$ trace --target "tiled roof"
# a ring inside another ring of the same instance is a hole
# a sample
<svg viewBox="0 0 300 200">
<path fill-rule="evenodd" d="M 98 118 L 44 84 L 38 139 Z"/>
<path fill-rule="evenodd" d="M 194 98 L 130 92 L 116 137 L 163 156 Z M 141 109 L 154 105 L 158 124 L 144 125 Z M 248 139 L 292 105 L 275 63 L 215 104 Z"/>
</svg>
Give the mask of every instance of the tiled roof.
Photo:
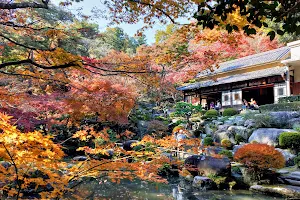
<svg viewBox="0 0 300 200">
<path fill-rule="evenodd" d="M 287 47 L 283 47 L 277 49 L 265 52 L 252 55 L 237 59 L 230 61 L 224 62 L 219 64 L 219 68 L 217 68 L 212 72 L 208 71 L 204 71 L 200 73 L 195 78 L 199 78 L 224 72 L 232 71 L 238 69 L 239 69 L 250 66 L 255 65 L 272 62 L 275 61 L 280 60 L 289 54 L 291 48 Z"/>
<path fill-rule="evenodd" d="M 261 70 L 254 71 L 241 74 L 238 74 L 230 76 L 219 78 L 215 81 L 211 80 L 198 82 L 177 88 L 177 90 L 183 91 L 212 86 L 242 81 L 255 79 L 259 78 L 272 76 L 276 75 L 280 75 L 286 71 L 286 67 L 272 67 L 274 68 L 269 68 Z"/>
</svg>

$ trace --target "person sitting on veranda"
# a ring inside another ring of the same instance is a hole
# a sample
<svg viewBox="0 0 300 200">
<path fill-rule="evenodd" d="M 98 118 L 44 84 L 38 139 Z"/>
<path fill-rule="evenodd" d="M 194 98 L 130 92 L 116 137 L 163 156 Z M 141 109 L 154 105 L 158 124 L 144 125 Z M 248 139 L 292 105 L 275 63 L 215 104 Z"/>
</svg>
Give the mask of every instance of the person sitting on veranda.
<svg viewBox="0 0 300 200">
<path fill-rule="evenodd" d="M 249 103 L 250 105 L 250 109 L 256 110 L 254 109 L 259 109 L 259 106 L 258 106 L 256 101 L 252 98 L 251 99 Z"/>
<path fill-rule="evenodd" d="M 215 109 L 215 105 L 213 101 L 210 103 L 210 109 Z"/>
<path fill-rule="evenodd" d="M 245 110 L 249 108 L 249 104 L 246 99 L 243 99 L 243 107 L 242 105 L 243 110 Z"/>
</svg>

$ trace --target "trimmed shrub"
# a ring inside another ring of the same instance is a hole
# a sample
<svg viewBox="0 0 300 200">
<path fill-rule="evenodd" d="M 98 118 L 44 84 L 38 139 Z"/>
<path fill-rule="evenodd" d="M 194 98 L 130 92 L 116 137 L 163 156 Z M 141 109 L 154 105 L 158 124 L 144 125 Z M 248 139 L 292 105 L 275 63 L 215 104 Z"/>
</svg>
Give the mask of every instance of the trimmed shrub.
<svg viewBox="0 0 300 200">
<path fill-rule="evenodd" d="M 209 137 L 205 137 L 203 141 L 203 145 L 206 146 L 213 146 L 214 145 L 213 140 L 213 138 Z"/>
<path fill-rule="evenodd" d="M 232 145 L 231 141 L 227 139 L 223 139 L 221 142 L 221 146 L 225 148 L 231 148 L 232 146 Z"/>
<path fill-rule="evenodd" d="M 260 110 L 264 112 L 270 112 L 274 111 L 272 112 L 281 111 L 299 111 L 300 109 L 300 102 L 292 102 L 290 103 L 285 103 L 269 104 L 260 106 Z"/>
<path fill-rule="evenodd" d="M 279 98 L 279 103 L 280 103 L 295 102 L 300 101 L 300 95 L 295 95 L 297 96 L 293 96 L 283 97 Z"/>
<path fill-rule="evenodd" d="M 217 118 L 219 114 L 217 110 L 211 109 L 212 110 L 208 110 L 204 115 L 203 117 L 202 115 L 202 119 L 208 119 Z"/>
<path fill-rule="evenodd" d="M 226 156 L 231 159 L 233 158 L 233 155 L 231 151 L 227 150 L 223 150 L 217 154 Z"/>
<path fill-rule="evenodd" d="M 299 151 L 298 150 L 300 149 L 300 133 L 298 132 L 284 132 L 280 134 L 279 139 L 279 145 L 284 148 L 288 148 Z"/>
<path fill-rule="evenodd" d="M 233 108 L 226 108 L 223 112 L 223 116 L 233 116 L 238 114 L 239 113 L 238 110 L 237 110 Z"/>
<path fill-rule="evenodd" d="M 273 147 L 266 144 L 247 144 L 238 149 L 234 156 L 234 160 L 243 164 L 248 168 L 248 170 L 252 171 L 256 177 L 261 177 L 268 169 L 273 168 L 278 168 L 276 169 L 283 168 L 285 165 L 285 160 L 282 154 Z"/>
</svg>

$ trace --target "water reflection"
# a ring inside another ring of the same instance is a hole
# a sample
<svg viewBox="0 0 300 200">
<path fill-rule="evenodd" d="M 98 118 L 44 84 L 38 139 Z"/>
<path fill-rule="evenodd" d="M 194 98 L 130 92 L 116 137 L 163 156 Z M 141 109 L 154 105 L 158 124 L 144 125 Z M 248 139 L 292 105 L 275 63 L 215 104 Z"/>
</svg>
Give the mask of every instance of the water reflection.
<svg viewBox="0 0 300 200">
<path fill-rule="evenodd" d="M 161 184 L 149 183 L 142 181 L 134 181 L 132 182 L 124 180 L 119 184 L 109 182 L 99 181 L 91 181 L 86 183 L 79 186 L 75 192 L 78 195 L 83 199 L 107 199 L 118 200 L 116 199 L 125 200 L 262 200 L 260 199 L 269 200 L 282 200 L 285 198 L 273 197 L 267 196 L 250 192 L 245 190 L 231 191 L 203 191 L 193 192 L 184 190 L 178 186 L 178 181 L 173 181 L 168 184 Z"/>
</svg>

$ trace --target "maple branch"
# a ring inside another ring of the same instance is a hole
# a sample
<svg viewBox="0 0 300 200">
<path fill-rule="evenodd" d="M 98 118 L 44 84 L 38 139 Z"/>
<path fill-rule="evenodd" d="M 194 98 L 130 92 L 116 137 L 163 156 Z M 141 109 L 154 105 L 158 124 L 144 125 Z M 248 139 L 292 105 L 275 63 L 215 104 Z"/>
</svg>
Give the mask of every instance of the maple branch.
<svg viewBox="0 0 300 200">
<path fill-rule="evenodd" d="M 33 23 L 29 24 L 22 25 L 18 24 L 13 23 L 15 22 L 10 22 L 10 21 L 8 22 L 0 22 L 0 25 L 6 26 L 14 28 L 20 28 L 29 29 L 33 30 L 38 31 L 49 29 L 53 29 L 58 30 L 52 27 L 46 27 L 36 28 L 29 26 Z"/>
<path fill-rule="evenodd" d="M 178 23 L 166 12 L 162 9 L 150 3 L 144 2 L 140 0 L 130 0 L 128 1 L 144 5 L 155 8 L 155 9 L 159 11 L 168 18 L 169 18 L 172 23 L 175 24 L 180 25 L 180 23 Z"/>
<path fill-rule="evenodd" d="M 0 3 L 0 9 L 7 9 L 7 10 L 23 8 L 41 8 L 48 9 L 48 6 L 49 0 L 42 0 L 42 3 L 33 2 L 29 2 L 13 3 Z"/>
<path fill-rule="evenodd" d="M 21 181 L 20 183 L 19 178 L 18 169 L 14 160 L 11 154 L 3 142 L 2 144 L 5 149 L 5 150 L 10 158 L 10 159 L 12 162 L 12 164 L 14 167 L 16 175 L 16 179 L 18 187 L 18 192 L 16 198 L 17 199 L 19 199 L 19 197 L 21 189 Z"/>
<path fill-rule="evenodd" d="M 112 70 L 99 67 L 91 64 L 85 63 L 83 63 L 83 64 L 99 70 L 107 72 L 112 72 L 128 74 L 145 74 L 150 73 L 148 74 L 154 73 L 158 73 L 154 71 L 135 71 L 119 70 Z"/>
<path fill-rule="evenodd" d="M 2 34 L 0 34 L 0 37 L 2 37 L 7 40 L 17 45 L 18 46 L 24 47 L 24 48 L 37 51 L 39 50 L 46 51 L 54 51 L 55 49 L 56 48 L 48 49 L 47 47 L 47 49 L 32 47 L 33 46 L 28 46 L 26 45 L 13 40 L 13 39 L 10 38 Z"/>
<path fill-rule="evenodd" d="M 10 66 L 17 65 L 30 64 L 39 68 L 44 69 L 62 69 L 72 67 L 79 66 L 80 68 L 80 65 L 76 63 L 79 60 L 75 60 L 65 64 L 58 65 L 54 65 L 48 66 L 42 65 L 36 62 L 31 59 L 26 59 L 24 60 L 14 61 L 2 63 L 0 65 L 0 69 Z"/>
</svg>

